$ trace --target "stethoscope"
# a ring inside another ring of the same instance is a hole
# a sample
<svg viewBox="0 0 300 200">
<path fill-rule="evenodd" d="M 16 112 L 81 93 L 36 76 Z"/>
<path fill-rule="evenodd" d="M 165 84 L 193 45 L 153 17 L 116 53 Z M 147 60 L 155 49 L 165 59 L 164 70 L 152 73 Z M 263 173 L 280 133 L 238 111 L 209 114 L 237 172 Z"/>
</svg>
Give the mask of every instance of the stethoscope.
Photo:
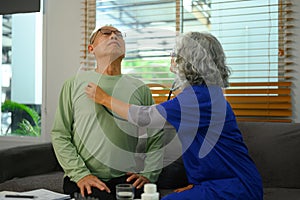
<svg viewBox="0 0 300 200">
<path fill-rule="evenodd" d="M 170 88 L 167 100 L 170 100 L 172 93 L 178 89 L 179 89 L 179 86 L 176 86 L 175 88 L 176 83 L 175 80 L 172 84 L 171 88 Z M 119 120 L 124 121 L 128 121 L 118 116 L 113 113 L 106 107 L 102 105 L 102 106 L 105 110 L 106 111 L 113 117 Z"/>
<path fill-rule="evenodd" d="M 167 100 L 170 100 L 171 96 L 173 92 L 180 88 L 180 86 L 176 86 L 175 88 L 176 83 L 175 80 L 172 84 L 171 88 L 170 88 Z"/>
</svg>

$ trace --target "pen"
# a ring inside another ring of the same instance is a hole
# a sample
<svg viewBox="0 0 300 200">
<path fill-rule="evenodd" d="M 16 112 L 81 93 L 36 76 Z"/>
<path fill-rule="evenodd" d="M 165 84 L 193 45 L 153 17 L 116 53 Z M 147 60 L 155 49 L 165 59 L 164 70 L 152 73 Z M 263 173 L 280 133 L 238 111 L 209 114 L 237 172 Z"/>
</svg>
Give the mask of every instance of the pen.
<svg viewBox="0 0 300 200">
<path fill-rule="evenodd" d="M 19 194 L 16 195 L 8 194 L 4 196 L 7 198 L 31 198 L 29 199 L 37 198 L 35 196 L 31 195 L 17 195 Z"/>
</svg>

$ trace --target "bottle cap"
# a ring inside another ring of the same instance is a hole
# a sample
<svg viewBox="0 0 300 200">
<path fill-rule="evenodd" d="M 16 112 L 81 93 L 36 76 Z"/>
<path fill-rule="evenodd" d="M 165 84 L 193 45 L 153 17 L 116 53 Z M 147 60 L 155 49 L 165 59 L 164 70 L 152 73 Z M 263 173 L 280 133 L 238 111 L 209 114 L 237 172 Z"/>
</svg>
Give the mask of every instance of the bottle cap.
<svg viewBox="0 0 300 200">
<path fill-rule="evenodd" d="M 148 183 L 144 185 L 144 192 L 147 193 L 156 193 L 157 189 L 156 184 Z"/>
</svg>

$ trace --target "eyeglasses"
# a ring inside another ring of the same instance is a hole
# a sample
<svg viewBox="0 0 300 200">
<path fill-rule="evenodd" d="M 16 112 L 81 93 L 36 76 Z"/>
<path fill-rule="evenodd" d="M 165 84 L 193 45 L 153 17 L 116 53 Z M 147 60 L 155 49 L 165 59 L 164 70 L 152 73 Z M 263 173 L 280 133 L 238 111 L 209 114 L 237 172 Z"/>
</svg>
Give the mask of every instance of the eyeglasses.
<svg viewBox="0 0 300 200">
<path fill-rule="evenodd" d="M 109 36 L 113 33 L 118 37 L 123 38 L 123 34 L 118 30 L 104 29 L 100 29 L 102 28 L 98 29 L 96 33 L 94 34 L 90 40 L 90 44 L 93 44 L 97 35 L 99 32 L 103 35 L 105 36 Z"/>
<path fill-rule="evenodd" d="M 170 53 L 170 55 L 172 58 L 177 56 L 177 53 L 176 55 L 175 50 L 172 50 Z"/>
</svg>

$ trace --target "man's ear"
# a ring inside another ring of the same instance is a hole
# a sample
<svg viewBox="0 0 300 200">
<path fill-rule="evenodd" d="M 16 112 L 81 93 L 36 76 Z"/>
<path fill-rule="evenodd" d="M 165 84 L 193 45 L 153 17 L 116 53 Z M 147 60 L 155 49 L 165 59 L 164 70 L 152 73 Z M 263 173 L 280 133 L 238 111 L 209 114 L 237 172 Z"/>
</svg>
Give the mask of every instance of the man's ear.
<svg viewBox="0 0 300 200">
<path fill-rule="evenodd" d="M 88 46 L 88 51 L 89 53 L 93 53 L 94 48 L 91 44 L 89 45 Z"/>
</svg>

